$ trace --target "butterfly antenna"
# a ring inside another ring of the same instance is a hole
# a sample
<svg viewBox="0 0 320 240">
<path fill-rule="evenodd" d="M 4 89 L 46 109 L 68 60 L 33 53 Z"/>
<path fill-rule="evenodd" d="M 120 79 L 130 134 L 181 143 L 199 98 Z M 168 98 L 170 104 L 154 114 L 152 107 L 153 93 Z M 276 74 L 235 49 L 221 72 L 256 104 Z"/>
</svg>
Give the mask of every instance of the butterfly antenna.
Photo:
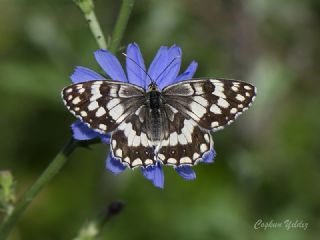
<svg viewBox="0 0 320 240">
<path fill-rule="evenodd" d="M 158 76 L 155 81 L 157 81 L 162 74 L 167 70 L 176 59 L 181 58 L 181 56 L 178 56 L 174 58 L 164 69 Z"/>
<path fill-rule="evenodd" d="M 137 62 L 126 54 L 124 53 L 122 53 L 122 54 L 133 62 L 147 75 L 151 81 L 151 83 L 155 83 L 155 82 L 147 72 L 147 71 L 140 66 Z"/>
</svg>

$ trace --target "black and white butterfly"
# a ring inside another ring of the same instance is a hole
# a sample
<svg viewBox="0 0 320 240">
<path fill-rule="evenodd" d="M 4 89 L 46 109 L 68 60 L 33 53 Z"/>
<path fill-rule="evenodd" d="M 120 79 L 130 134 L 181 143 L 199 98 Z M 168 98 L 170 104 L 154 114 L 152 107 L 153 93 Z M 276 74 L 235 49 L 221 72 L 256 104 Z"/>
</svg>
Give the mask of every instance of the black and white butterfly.
<svg viewBox="0 0 320 240">
<path fill-rule="evenodd" d="M 140 166 L 146 167 L 154 164 L 159 160 L 164 164 L 177 166 L 184 165 L 194 165 L 212 148 L 213 142 L 210 132 L 221 129 L 232 122 L 251 105 L 256 95 L 254 85 L 235 80 L 219 79 L 207 79 L 194 79 L 183 81 L 170 85 L 159 91 L 156 83 L 152 81 L 147 91 L 140 87 L 129 83 L 107 80 L 95 80 L 72 85 L 63 89 L 62 96 L 65 104 L 69 111 L 91 128 L 101 133 L 111 133 L 111 149 L 113 157 L 132 168 Z"/>
</svg>

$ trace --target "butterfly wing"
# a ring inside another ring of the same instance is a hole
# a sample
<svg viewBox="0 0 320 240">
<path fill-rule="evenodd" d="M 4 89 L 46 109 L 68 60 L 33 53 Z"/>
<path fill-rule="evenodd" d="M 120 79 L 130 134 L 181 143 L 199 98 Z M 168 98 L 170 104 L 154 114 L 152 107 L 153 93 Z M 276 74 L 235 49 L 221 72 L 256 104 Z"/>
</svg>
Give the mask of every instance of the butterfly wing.
<svg viewBox="0 0 320 240">
<path fill-rule="evenodd" d="M 129 116 L 134 113 L 145 100 L 145 93 L 144 89 L 134 85 L 126 83 L 106 80 L 98 80 L 94 81 L 90 81 L 71 85 L 62 90 L 62 97 L 66 106 L 70 112 L 91 128 L 101 133 L 112 132 Z"/>
<path fill-rule="evenodd" d="M 162 110 L 165 114 L 165 119 L 167 122 L 164 129 L 165 134 L 157 150 L 157 158 L 161 160 L 165 164 L 173 165 L 177 166 L 182 165 L 194 165 L 198 160 L 203 158 L 206 153 L 212 148 L 213 142 L 208 130 L 203 129 L 189 116 L 184 114 L 176 108 L 176 105 L 171 105 L 166 102 Z"/>
<path fill-rule="evenodd" d="M 209 130 L 217 130 L 230 123 L 240 114 L 248 108 L 253 100 L 255 95 L 255 88 L 251 85 L 240 81 L 221 79 L 191 79 L 193 80 L 184 81 L 171 85 L 163 89 L 162 94 L 164 105 L 163 111 L 166 113 L 166 118 L 168 122 L 165 136 L 160 145 L 157 156 L 164 164 L 181 165 L 192 165 L 196 164 L 198 160 L 203 159 L 206 154 L 212 149 L 213 141 Z"/>
<path fill-rule="evenodd" d="M 153 126 L 162 131 L 162 138 L 159 145 L 153 141 L 150 126 L 149 117 L 150 109 L 146 103 L 146 94 L 143 88 L 130 84 L 112 81 L 91 81 L 72 85 L 63 89 L 62 94 L 63 100 L 69 111 L 93 129 L 101 133 L 112 132 L 111 141 L 111 148 L 113 156 L 119 159 L 130 167 L 155 165 L 155 159 L 160 159 L 164 164 L 181 165 L 191 165 L 201 158 L 212 148 L 213 142 L 208 130 L 216 130 L 231 122 L 241 113 L 249 107 L 255 96 L 255 89 L 252 85 L 238 81 L 221 79 L 193 79 L 168 86 L 161 93 L 163 104 L 160 109 L 161 127 Z"/>
<path fill-rule="evenodd" d="M 255 97 L 256 88 L 250 84 L 236 80 L 218 79 L 193 79 L 185 81 L 170 85 L 163 89 L 162 94 L 167 104 L 174 106 L 177 110 L 185 115 L 190 117 L 201 127 L 208 130 L 218 130 L 231 123 L 243 112 L 248 109 Z"/>
<path fill-rule="evenodd" d="M 195 164 L 197 160 L 201 159 L 212 147 L 213 142 L 208 131 L 201 129 L 191 117 L 187 118 L 183 115 L 175 108 L 168 104 L 164 104 L 160 109 L 160 120 L 157 126 L 162 132 L 163 137 L 159 144 L 152 140 L 152 125 L 149 121 L 151 110 L 147 105 L 143 105 L 137 109 L 135 113 L 126 118 L 112 134 L 111 139 L 111 147 L 113 157 L 117 158 L 132 168 L 140 166 L 145 166 L 154 165 L 157 159 L 161 160 L 163 164 L 176 165 L 190 165 Z"/>
<path fill-rule="evenodd" d="M 149 110 L 146 105 L 141 105 L 137 110 L 124 121 L 120 124 L 118 128 L 112 133 L 111 140 L 111 148 L 113 157 L 117 158 L 127 165 L 132 168 L 140 166 L 144 166 L 144 167 L 155 164 L 154 144 L 151 139 L 150 134 L 148 127 L 147 120 Z"/>
</svg>

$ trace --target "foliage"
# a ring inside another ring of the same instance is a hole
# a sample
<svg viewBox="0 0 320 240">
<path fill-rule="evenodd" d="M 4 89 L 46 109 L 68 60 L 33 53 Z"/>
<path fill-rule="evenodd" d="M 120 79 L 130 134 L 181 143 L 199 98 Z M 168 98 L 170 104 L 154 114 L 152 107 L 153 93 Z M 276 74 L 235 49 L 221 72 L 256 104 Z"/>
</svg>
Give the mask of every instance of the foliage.
<svg viewBox="0 0 320 240">
<path fill-rule="evenodd" d="M 22 217 L 10 239 L 73 239 L 87 219 L 93 219 L 106 204 L 116 199 L 125 199 L 126 207 L 120 215 L 112 219 L 101 233 L 101 239 L 284 239 L 316 239 L 320 234 L 320 205 L 319 136 L 320 128 L 318 65 L 320 52 L 319 12 L 320 6 L 317 1 L 310 0 L 302 1 L 246 1 L 224 0 L 150 1 L 137 1 L 120 49 L 133 41 L 138 43 L 148 64 L 159 46 L 177 43 L 184 49 L 183 70 L 193 58 L 200 64 L 196 77 L 211 76 L 242 79 L 257 85 L 258 95 L 252 108 L 235 123 L 224 130 L 213 134 L 217 155 L 215 164 L 196 166 L 197 180 L 187 183 L 174 173 L 173 169 L 165 168 L 166 189 L 160 190 L 145 182 L 140 173 L 125 173 L 120 177 L 115 177 L 105 169 L 105 145 L 92 145 L 91 149 L 79 148 L 72 154 L 68 163 L 58 176 L 40 193 Z M 88 28 L 82 14 L 72 1 L 31 1 L 21 0 L 13 2 L 2 0 L 0 10 L 0 87 L 1 130 L 0 147 L 0 169 L 10 169 L 16 180 L 18 197 L 36 179 L 49 163 L 70 133 L 69 125 L 74 119 L 64 108 L 60 98 L 60 89 L 70 82 L 68 78 L 75 65 L 89 66 L 97 70 L 91 53 L 98 48 Z M 95 5 L 96 13 L 107 39 L 113 31 L 114 24 L 120 5 L 119 1 L 97 1 Z M 254 229 L 254 223 L 260 219 L 266 221 L 302 220 L 309 224 L 307 229 L 296 228 L 289 231 L 284 228 Z"/>
</svg>

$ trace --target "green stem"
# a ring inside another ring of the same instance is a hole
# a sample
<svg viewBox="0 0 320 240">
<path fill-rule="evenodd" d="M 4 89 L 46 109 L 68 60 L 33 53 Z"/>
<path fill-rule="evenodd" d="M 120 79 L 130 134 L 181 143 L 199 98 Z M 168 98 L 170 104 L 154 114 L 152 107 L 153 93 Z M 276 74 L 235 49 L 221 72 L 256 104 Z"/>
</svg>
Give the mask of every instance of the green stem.
<svg viewBox="0 0 320 240">
<path fill-rule="evenodd" d="M 65 146 L 56 156 L 54 159 L 41 175 L 31 187 L 27 190 L 18 203 L 11 214 L 5 217 L 0 227 L 0 240 L 3 240 L 7 238 L 11 230 L 21 215 L 27 207 L 32 201 L 35 197 L 42 189 L 53 177 L 57 175 L 57 174 L 67 161 L 67 157 L 73 152 L 76 147 L 78 142 L 72 138 Z"/>
<path fill-rule="evenodd" d="M 107 49 L 107 45 L 102 31 L 98 20 L 95 14 L 94 8 L 94 4 L 92 0 L 74 0 L 75 3 L 79 6 L 83 13 L 85 18 L 87 21 L 90 29 L 100 49 Z"/>
<path fill-rule="evenodd" d="M 132 10 L 134 4 L 134 0 L 123 0 L 122 3 L 118 17 L 112 36 L 111 42 L 110 43 L 109 50 L 113 53 L 117 52 L 119 46 L 129 19 L 130 14 Z"/>
<path fill-rule="evenodd" d="M 56 156 L 50 164 L 31 187 L 27 190 L 15 207 L 12 213 L 6 216 L 0 226 L 0 240 L 5 240 L 23 212 L 42 189 L 53 177 L 55 177 L 66 162 L 69 155 L 74 151 L 77 146 L 82 146 L 81 142 L 76 141 L 72 138 L 68 143 Z M 103 49 L 107 49 L 107 45 L 94 11 L 94 6 L 92 0 L 74 0 L 83 12 L 89 24 L 92 33 L 99 47 Z M 110 51 L 116 52 L 124 33 L 134 2 L 134 0 L 123 0 L 122 4 L 111 41 Z M 90 140 L 87 144 L 91 144 Z"/>
</svg>

